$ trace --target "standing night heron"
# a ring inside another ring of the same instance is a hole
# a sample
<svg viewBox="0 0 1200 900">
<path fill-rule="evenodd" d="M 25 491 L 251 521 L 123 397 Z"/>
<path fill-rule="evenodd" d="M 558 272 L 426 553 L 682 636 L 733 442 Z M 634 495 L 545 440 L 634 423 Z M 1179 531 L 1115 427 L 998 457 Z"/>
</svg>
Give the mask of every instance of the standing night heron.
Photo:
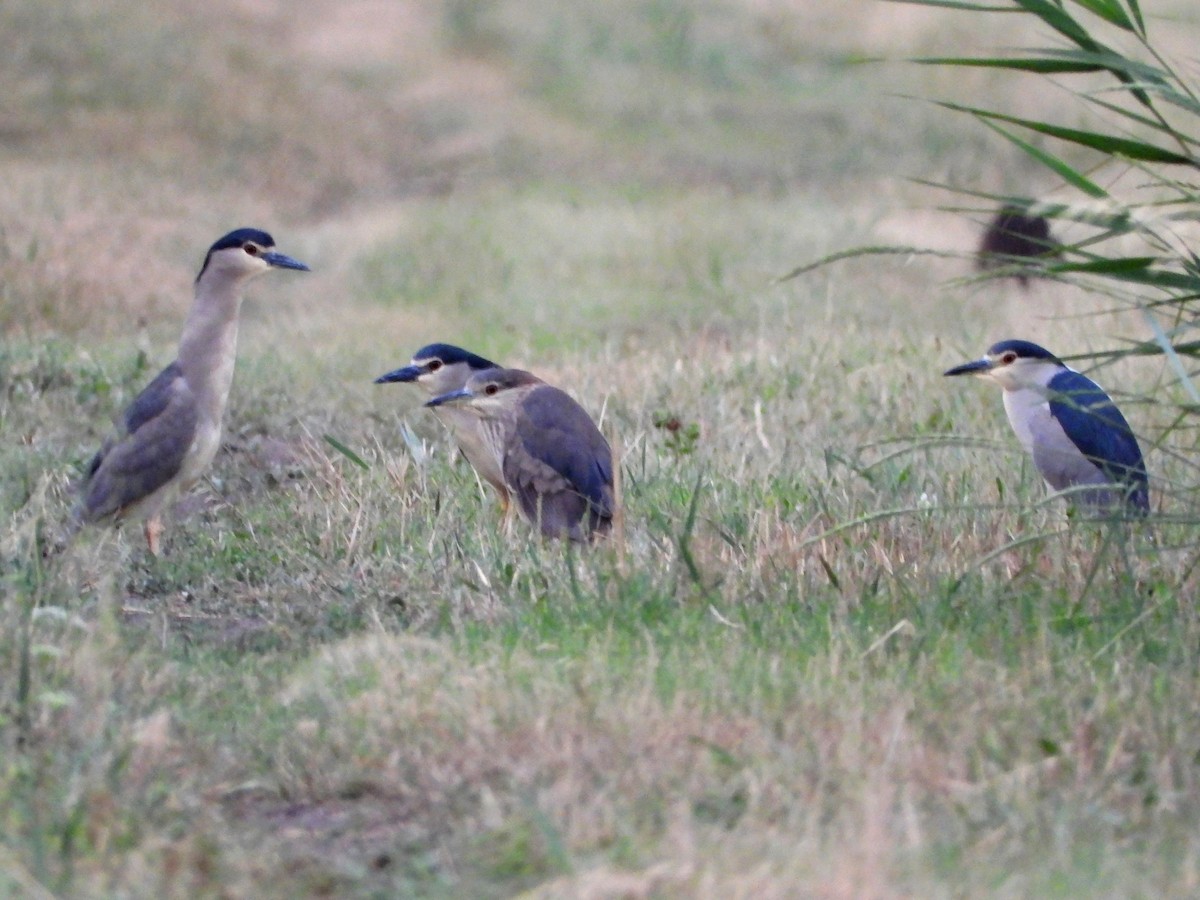
<svg viewBox="0 0 1200 900">
<path fill-rule="evenodd" d="M 496 368 L 472 374 L 463 388 L 432 398 L 426 406 L 460 405 L 481 420 L 483 438 L 498 462 L 506 484 L 525 519 L 538 526 L 545 536 L 583 542 L 610 529 L 615 505 L 613 489 L 613 457 L 608 443 L 585 410 L 564 392 L 524 370 Z"/>
<path fill-rule="evenodd" d="M 274 268 L 308 271 L 307 265 L 274 250 L 274 240 L 264 231 L 246 228 L 232 231 L 212 245 L 196 278 L 193 303 L 185 322 L 176 358 L 132 402 L 87 468 L 78 515 L 83 522 L 142 519 L 150 553 L 158 556 L 163 508 L 181 492 L 187 490 L 209 467 L 220 445 L 222 422 L 234 372 L 240 310 L 245 282 Z"/>
<path fill-rule="evenodd" d="M 435 343 L 423 347 L 414 354 L 410 364 L 375 378 L 375 383 L 415 383 L 432 398 L 463 389 L 471 374 L 498 367 L 496 363 L 454 345 Z M 508 489 L 496 454 L 486 440 L 481 417 L 464 408 L 455 405 L 437 406 L 433 411 L 449 430 L 457 446 L 479 476 L 497 491 L 503 512 L 507 514 L 509 503 Z"/>
<path fill-rule="evenodd" d="M 1005 340 L 993 345 L 982 359 L 959 365 L 943 373 L 948 376 L 972 374 L 991 379 L 1003 388 L 1003 402 L 1011 426 L 1045 481 L 1056 491 L 1074 488 L 1071 498 L 1094 510 L 1110 512 L 1125 507 L 1141 515 L 1149 510 L 1148 476 L 1138 442 L 1126 420 L 1109 396 L 1093 380 L 1071 369 L 1043 347 L 1024 340 Z"/>
</svg>

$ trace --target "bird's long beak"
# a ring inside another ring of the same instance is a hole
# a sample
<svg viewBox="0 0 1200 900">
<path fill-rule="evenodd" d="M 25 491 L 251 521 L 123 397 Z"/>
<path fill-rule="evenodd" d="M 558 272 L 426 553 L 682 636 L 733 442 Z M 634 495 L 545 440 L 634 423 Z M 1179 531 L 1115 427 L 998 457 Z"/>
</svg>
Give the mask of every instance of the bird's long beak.
<svg viewBox="0 0 1200 900">
<path fill-rule="evenodd" d="M 468 389 L 464 388 L 458 390 L 437 396 L 426 402 L 423 406 L 430 407 L 435 407 L 450 404 L 460 403 L 470 399 L 473 395 Z"/>
<path fill-rule="evenodd" d="M 406 383 L 416 381 L 425 371 L 424 366 L 414 365 L 409 365 L 404 367 L 396 369 L 378 377 L 374 382 L 376 384 L 391 383 Z"/>
<path fill-rule="evenodd" d="M 281 253 L 272 251 L 261 254 L 261 258 L 271 266 L 274 267 L 305 271 L 311 271 L 309 266 L 293 258 Z"/>
<path fill-rule="evenodd" d="M 944 376 L 954 376 L 968 374 L 983 374 L 989 371 L 993 368 L 992 362 L 988 358 L 983 358 L 958 365 L 944 372 Z"/>
</svg>

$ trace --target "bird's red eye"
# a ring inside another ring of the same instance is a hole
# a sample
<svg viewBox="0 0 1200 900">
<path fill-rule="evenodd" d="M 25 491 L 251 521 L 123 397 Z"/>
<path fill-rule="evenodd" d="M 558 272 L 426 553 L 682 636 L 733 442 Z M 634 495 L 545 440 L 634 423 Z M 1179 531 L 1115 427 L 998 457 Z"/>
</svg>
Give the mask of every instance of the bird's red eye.
<svg viewBox="0 0 1200 900">
<path fill-rule="evenodd" d="M 492 383 L 486 386 L 485 390 L 485 394 L 489 396 L 493 395 L 497 393 L 499 389 L 498 384 Z"/>
<path fill-rule="evenodd" d="M 443 362 L 439 360 L 433 360 L 427 364 L 427 370 L 430 372 L 435 372 L 443 367 Z"/>
<path fill-rule="evenodd" d="M 244 252 L 251 256 L 257 256 L 259 252 L 258 246 L 252 243 L 247 243 L 243 245 Z"/>
<path fill-rule="evenodd" d="M 1009 365 L 1016 361 L 1017 355 L 1014 351 L 1009 351 L 1002 356 L 1001 361 L 1004 365 Z"/>
</svg>

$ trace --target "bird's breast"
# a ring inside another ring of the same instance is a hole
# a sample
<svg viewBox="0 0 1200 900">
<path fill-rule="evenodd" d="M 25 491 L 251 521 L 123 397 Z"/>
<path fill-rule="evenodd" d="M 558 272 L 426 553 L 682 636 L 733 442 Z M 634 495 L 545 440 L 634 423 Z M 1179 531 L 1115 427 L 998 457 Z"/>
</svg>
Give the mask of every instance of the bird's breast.
<svg viewBox="0 0 1200 900">
<path fill-rule="evenodd" d="M 501 460 L 501 443 L 480 417 L 466 410 L 443 407 L 437 410 L 442 420 L 451 432 L 456 443 L 471 464 L 485 480 L 500 488 L 504 485 Z"/>
<path fill-rule="evenodd" d="M 1034 446 L 1034 430 L 1038 422 L 1043 419 L 1048 421 L 1051 417 L 1048 398 L 1042 393 L 1032 388 L 1023 388 L 1015 390 L 1004 390 L 1003 395 L 1004 408 L 1011 426 L 1023 448 L 1032 454 Z"/>
<path fill-rule="evenodd" d="M 210 466 L 220 446 L 222 430 L 220 418 L 214 421 L 203 418 L 198 422 L 194 438 L 181 467 L 180 482 L 185 489 L 196 481 Z"/>
</svg>

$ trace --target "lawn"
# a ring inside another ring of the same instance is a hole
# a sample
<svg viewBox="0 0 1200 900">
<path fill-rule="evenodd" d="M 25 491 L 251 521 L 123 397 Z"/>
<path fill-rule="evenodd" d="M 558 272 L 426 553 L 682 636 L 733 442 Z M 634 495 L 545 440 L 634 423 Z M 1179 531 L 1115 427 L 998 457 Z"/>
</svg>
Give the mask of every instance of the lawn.
<svg viewBox="0 0 1200 900">
<path fill-rule="evenodd" d="M 1073 98 L 1010 75 L 909 65 L 902 58 L 1046 42 L 1019 21 L 877 3 L 627 0 L 576 8 L 543 1 L 156 3 L 16 0 L 0 28 L 0 177 L 0 895 L 26 897 L 1185 897 L 1200 894 L 1200 624 L 1194 429 L 1171 427 L 1183 390 L 1159 358 L 1077 363 L 1117 396 L 1146 448 L 1155 514 L 1150 524 L 1113 528 L 1069 518 L 1018 448 L 994 388 L 940 374 L 1004 337 L 1027 337 L 1071 357 L 1146 338 L 1143 317 L 1064 283 L 976 280 L 969 256 L 985 219 L 935 182 L 989 194 L 1060 192 L 1052 176 L 977 122 L 922 100 L 940 97 L 1076 122 Z M 263 228 L 313 272 L 270 275 L 249 288 L 223 445 L 209 476 L 173 510 L 160 558 L 148 555 L 138 529 L 89 529 L 64 542 L 76 480 L 117 414 L 172 356 L 194 277 L 212 240 L 242 225 Z M 619 453 L 622 518 L 611 539 L 589 549 L 535 541 L 521 524 L 511 528 L 412 388 L 371 382 L 432 340 L 454 342 L 565 387 L 595 416 Z M 1159 0 L 1144 9 L 1168 46 L 1189 54 L 1200 20 L 1187 0 Z M 850 258 L 786 280 L 793 269 L 849 247 L 913 244 L 939 252 Z"/>
</svg>

